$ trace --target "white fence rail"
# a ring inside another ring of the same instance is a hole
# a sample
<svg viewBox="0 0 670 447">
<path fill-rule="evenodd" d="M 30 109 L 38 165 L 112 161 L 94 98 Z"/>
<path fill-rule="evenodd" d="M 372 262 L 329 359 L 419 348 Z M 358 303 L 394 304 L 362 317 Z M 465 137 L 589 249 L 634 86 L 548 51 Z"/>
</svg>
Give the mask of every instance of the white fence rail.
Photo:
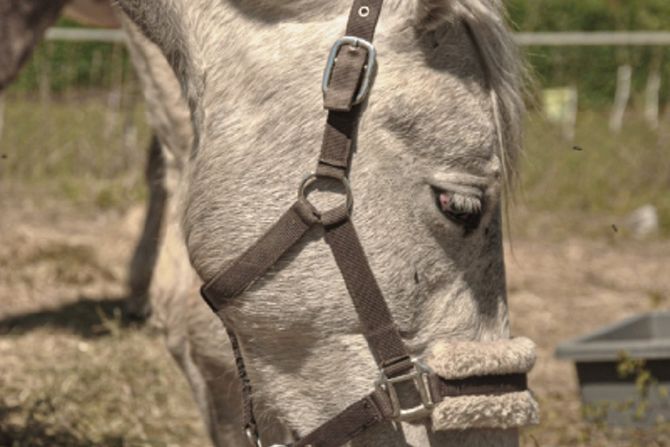
<svg viewBox="0 0 670 447">
<path fill-rule="evenodd" d="M 125 35 L 123 31 L 119 29 L 68 28 L 61 28 L 55 27 L 47 30 L 46 37 L 47 40 L 57 41 L 92 42 L 101 42 L 112 43 L 125 42 Z"/>
<path fill-rule="evenodd" d="M 518 43 L 523 46 L 670 46 L 670 32 L 643 32 L 551 32 L 517 33 L 515 36 Z"/>
<path fill-rule="evenodd" d="M 634 32 L 549 32 L 517 33 L 515 36 L 518 43 L 523 46 L 670 46 L 670 32 L 656 32 L 636 31 Z M 115 43 L 126 41 L 122 30 L 75 28 L 50 28 L 45 36 L 49 40 L 72 41 L 91 41 Z"/>
</svg>

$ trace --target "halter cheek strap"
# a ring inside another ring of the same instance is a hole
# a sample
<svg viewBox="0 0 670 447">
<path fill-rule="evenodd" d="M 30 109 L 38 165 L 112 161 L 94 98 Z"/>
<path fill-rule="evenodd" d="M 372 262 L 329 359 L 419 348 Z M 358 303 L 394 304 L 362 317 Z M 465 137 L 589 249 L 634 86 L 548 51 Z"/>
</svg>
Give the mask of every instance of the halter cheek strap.
<svg viewBox="0 0 670 447">
<path fill-rule="evenodd" d="M 355 0 L 347 23 L 347 36 L 337 41 L 331 51 L 323 78 L 324 105 L 328 112 L 320 156 L 315 172 L 306 177 L 299 189 L 298 199 L 259 240 L 202 287 L 202 297 L 219 316 L 226 303 L 242 293 L 266 272 L 313 227 L 319 225 L 325 229 L 325 240 L 330 247 L 350 295 L 362 327 L 362 331 L 380 371 L 380 378 L 371 393 L 351 405 L 296 443 L 292 447 L 338 447 L 348 442 L 369 428 L 385 420 L 412 420 L 428 417 L 436 403 L 446 396 L 485 395 L 526 390 L 526 374 L 493 375 L 445 381 L 411 358 L 400 336 L 389 309 L 370 267 L 350 215 L 353 203 L 348 177 L 352 158 L 351 149 L 355 131 L 362 111 L 358 105 L 366 99 L 375 69 L 375 51 L 372 41 L 384 0 Z M 239 343 L 234 333 L 228 328 L 242 385 L 244 428 L 252 445 L 260 446 L 258 426 L 254 416 L 251 384 L 247 375 Z M 308 200 L 305 193 L 306 189 L 325 178 L 334 179 L 342 183 L 347 193 L 346 203 L 324 212 L 316 209 Z M 399 390 L 411 390 L 416 398 L 409 406 L 401 402 Z"/>
</svg>

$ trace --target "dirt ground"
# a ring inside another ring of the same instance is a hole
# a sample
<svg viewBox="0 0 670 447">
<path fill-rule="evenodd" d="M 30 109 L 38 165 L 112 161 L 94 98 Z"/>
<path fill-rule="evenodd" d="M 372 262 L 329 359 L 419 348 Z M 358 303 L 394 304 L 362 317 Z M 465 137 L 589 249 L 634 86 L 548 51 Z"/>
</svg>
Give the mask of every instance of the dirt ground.
<svg viewBox="0 0 670 447">
<path fill-rule="evenodd" d="M 97 212 L 76 210 L 61 204 L 12 200 L 2 197 L 0 224 L 0 447 L 49 446 L 201 446 L 208 445 L 187 385 L 163 347 L 160 334 L 149 326 L 135 326 L 124 321 L 120 313 L 127 264 L 141 220 L 142 210 Z M 513 333 L 530 337 L 539 344 L 539 362 L 529 380 L 542 405 L 542 425 L 524 432 L 522 442 L 526 446 L 590 446 L 669 445 L 668 431 L 661 428 L 645 432 L 624 432 L 604 429 L 582 422 L 577 386 L 572 365 L 552 357 L 558 343 L 629 315 L 657 308 L 667 308 L 670 303 L 670 240 L 635 241 L 610 229 L 599 237 L 547 237 L 540 224 L 537 231 L 522 231 L 507 248 L 508 283 Z M 558 217 L 546 221 L 550 226 Z"/>
<path fill-rule="evenodd" d="M 582 421 L 576 376 L 572 363 L 554 359 L 554 350 L 559 343 L 590 332 L 595 329 L 641 312 L 668 308 L 670 304 L 670 240 L 637 241 L 614 229 L 606 218 L 593 226 L 602 229 L 600 236 L 578 237 L 552 232 L 551 227 L 560 226 L 560 216 L 546 216 L 533 224 L 535 228 L 514 239 L 512 246 L 507 246 L 507 267 L 510 310 L 513 332 L 533 339 L 538 344 L 538 361 L 530 377 L 530 384 L 540 400 L 542 411 L 542 425 L 524 433 L 525 445 L 576 446 L 670 446 L 669 431 L 667 425 L 646 431 L 628 431 L 608 430 Z M 589 234 L 594 233 L 593 228 L 589 228 Z"/>
<path fill-rule="evenodd" d="M 121 318 L 121 304 L 125 296 L 126 269 L 141 222 L 143 209 L 136 208 L 127 213 L 83 211 L 60 204 L 7 201 L 4 194 L 0 225 L 0 447 L 86 447 L 90 446 L 123 447 L 129 446 L 200 447 L 207 445 L 207 439 L 187 384 L 163 345 L 162 337 L 155 328 L 130 324 Z"/>
</svg>

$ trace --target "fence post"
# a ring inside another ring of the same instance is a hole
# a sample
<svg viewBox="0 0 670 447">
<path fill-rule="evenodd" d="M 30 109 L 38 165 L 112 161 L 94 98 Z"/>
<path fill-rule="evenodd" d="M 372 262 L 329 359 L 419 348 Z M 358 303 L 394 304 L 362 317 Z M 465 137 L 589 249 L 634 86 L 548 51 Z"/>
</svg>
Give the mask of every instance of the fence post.
<svg viewBox="0 0 670 447">
<path fill-rule="evenodd" d="M 578 106 L 578 90 L 576 86 L 563 87 L 546 89 L 542 90 L 543 108 L 544 114 L 548 121 L 556 124 L 560 126 L 562 137 L 568 141 L 574 141 L 576 129 Z"/>
<path fill-rule="evenodd" d="M 38 83 L 40 101 L 43 107 L 46 107 L 50 101 L 51 91 L 51 68 L 50 64 L 52 55 L 53 53 L 51 44 L 47 43 L 44 47 L 44 51 L 39 53 L 39 58 L 35 58 L 39 63 L 38 67 L 39 71 L 39 78 Z"/>
<path fill-rule="evenodd" d="M 112 69 L 110 75 L 110 89 L 107 95 L 107 109 L 105 123 L 105 138 L 109 139 L 117 127 L 120 113 L 122 97 L 123 69 L 123 47 L 115 43 L 112 49 L 111 60 Z"/>
<path fill-rule="evenodd" d="M 566 114 L 563 126 L 563 137 L 569 141 L 574 141 L 576 131 L 578 107 L 578 90 L 576 86 L 573 86 L 568 89 L 568 100 L 566 106 Z"/>
<path fill-rule="evenodd" d="M 4 119 L 5 99 L 4 92 L 0 91 L 0 141 L 2 140 L 4 124 Z"/>
<path fill-rule="evenodd" d="M 659 125 L 659 97 L 661 85 L 661 78 L 660 69 L 657 64 L 653 64 L 650 70 L 647 82 L 645 97 L 645 118 L 650 128 L 656 130 Z"/>
<path fill-rule="evenodd" d="M 614 105 L 613 108 L 610 119 L 610 130 L 617 133 L 621 130 L 625 111 L 630 98 L 632 73 L 632 67 L 629 65 L 621 65 L 617 71 L 617 85 Z"/>
</svg>

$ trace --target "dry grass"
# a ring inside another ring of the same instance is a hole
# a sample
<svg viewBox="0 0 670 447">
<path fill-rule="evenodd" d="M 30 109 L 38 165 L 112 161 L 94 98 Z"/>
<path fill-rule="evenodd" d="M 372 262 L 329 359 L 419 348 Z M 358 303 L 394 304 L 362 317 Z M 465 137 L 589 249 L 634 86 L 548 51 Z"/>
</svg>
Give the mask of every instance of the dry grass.
<svg viewBox="0 0 670 447">
<path fill-rule="evenodd" d="M 54 202 L 36 207 L 28 200 L 13 201 L 6 210 L 0 225 L 0 294 L 3 304 L 0 312 L 0 447 L 157 446 L 204 446 L 207 441 L 187 384 L 165 349 L 161 334 L 155 329 L 130 324 L 121 317 L 121 305 L 124 298 L 125 264 L 137 231 L 141 210 L 134 210 L 128 214 L 109 211 L 103 213 L 75 213 L 67 204 Z M 48 219 L 54 215 L 62 215 L 57 219 Z"/>
<path fill-rule="evenodd" d="M 199 422 L 190 402 L 189 393 L 158 338 L 144 330 L 120 327 L 115 320 L 101 319 L 100 328 L 84 328 L 80 334 L 40 327 L 22 335 L 4 336 L 0 345 L 0 354 L 3 358 L 0 385 L 3 396 L 0 400 L 0 444 L 14 447 L 35 446 L 173 446 L 195 445 L 194 438 L 203 441 Z M 96 332 L 94 338 L 88 338 L 83 333 L 91 331 Z M 52 315 L 58 319 L 60 310 L 56 310 Z"/>
</svg>

